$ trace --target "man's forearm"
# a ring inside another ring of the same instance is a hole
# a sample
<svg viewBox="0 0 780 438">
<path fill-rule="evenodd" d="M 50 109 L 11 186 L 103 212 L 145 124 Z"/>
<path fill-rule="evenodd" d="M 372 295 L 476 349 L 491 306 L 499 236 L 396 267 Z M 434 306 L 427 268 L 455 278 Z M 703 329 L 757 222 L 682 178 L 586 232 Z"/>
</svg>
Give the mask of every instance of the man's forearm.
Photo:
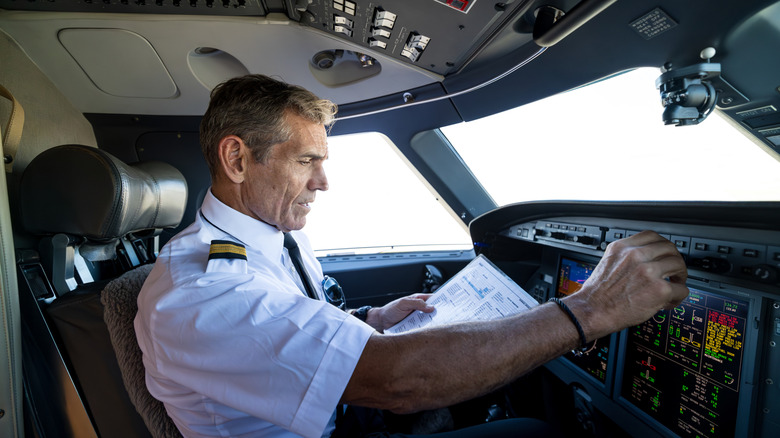
<svg viewBox="0 0 780 438">
<path fill-rule="evenodd" d="M 500 320 L 471 322 L 389 336 L 375 335 L 370 339 L 343 397 L 344 402 L 364 406 L 381 408 L 403 413 L 446 406 L 481 395 L 508 383 L 544 363 L 579 345 L 579 335 L 569 318 L 554 303 L 537 307 L 521 315 Z"/>
</svg>

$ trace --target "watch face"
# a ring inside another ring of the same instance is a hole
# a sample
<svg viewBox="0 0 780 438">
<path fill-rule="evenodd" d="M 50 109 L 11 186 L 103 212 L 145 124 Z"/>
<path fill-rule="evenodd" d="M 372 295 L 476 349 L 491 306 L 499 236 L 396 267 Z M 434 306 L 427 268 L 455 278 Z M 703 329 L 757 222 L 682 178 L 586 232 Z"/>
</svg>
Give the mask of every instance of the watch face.
<svg viewBox="0 0 780 438">
<path fill-rule="evenodd" d="M 367 318 L 367 315 L 368 311 L 373 307 L 369 306 L 363 306 L 355 311 L 354 316 L 365 322 Z"/>
</svg>

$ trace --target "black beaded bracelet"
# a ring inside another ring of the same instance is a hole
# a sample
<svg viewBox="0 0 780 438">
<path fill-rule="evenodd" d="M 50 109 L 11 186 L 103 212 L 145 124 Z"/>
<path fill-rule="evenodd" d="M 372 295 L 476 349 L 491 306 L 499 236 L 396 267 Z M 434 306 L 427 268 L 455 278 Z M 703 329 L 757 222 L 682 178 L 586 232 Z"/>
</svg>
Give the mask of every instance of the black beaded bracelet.
<svg viewBox="0 0 780 438">
<path fill-rule="evenodd" d="M 584 331 L 581 325 L 576 317 L 566 304 L 559 298 L 553 297 L 548 300 L 549 302 L 553 302 L 557 304 L 568 316 L 572 322 L 575 326 L 579 336 L 580 340 L 580 351 L 585 351 L 589 350 L 592 346 L 588 344 Z"/>
</svg>

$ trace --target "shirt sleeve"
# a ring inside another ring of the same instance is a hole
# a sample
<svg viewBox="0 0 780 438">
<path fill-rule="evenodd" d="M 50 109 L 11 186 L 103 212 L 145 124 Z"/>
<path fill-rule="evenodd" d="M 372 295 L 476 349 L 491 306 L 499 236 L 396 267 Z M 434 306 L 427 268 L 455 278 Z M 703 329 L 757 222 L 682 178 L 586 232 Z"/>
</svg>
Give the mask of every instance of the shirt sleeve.
<svg viewBox="0 0 780 438">
<path fill-rule="evenodd" d="M 211 273 L 198 276 L 169 292 L 157 302 L 150 322 L 155 367 L 165 378 L 219 403 L 272 423 L 303 436 L 320 436 L 339 401 L 373 329 L 360 321 L 324 302 L 309 299 L 289 289 L 289 285 L 254 274 L 243 275 Z"/>
</svg>

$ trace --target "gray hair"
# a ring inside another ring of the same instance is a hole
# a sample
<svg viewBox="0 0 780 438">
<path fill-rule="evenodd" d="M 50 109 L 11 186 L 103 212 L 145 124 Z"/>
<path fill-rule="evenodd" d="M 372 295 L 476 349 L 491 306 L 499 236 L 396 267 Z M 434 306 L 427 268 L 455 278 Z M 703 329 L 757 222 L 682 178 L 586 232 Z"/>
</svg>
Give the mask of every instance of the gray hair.
<svg viewBox="0 0 780 438">
<path fill-rule="evenodd" d="M 255 74 L 230 79 L 220 84 L 212 91 L 209 106 L 200 124 L 200 139 L 202 151 L 213 179 L 220 165 L 218 147 L 220 140 L 229 135 L 235 135 L 241 138 L 252 151 L 254 159 L 259 162 L 264 161 L 272 146 L 288 141 L 292 135 L 291 129 L 286 122 L 285 114 L 290 111 L 312 122 L 328 126 L 333 123 L 337 106 L 329 100 L 321 99 L 309 91 L 299 86 L 291 85 L 263 75 Z"/>
</svg>

